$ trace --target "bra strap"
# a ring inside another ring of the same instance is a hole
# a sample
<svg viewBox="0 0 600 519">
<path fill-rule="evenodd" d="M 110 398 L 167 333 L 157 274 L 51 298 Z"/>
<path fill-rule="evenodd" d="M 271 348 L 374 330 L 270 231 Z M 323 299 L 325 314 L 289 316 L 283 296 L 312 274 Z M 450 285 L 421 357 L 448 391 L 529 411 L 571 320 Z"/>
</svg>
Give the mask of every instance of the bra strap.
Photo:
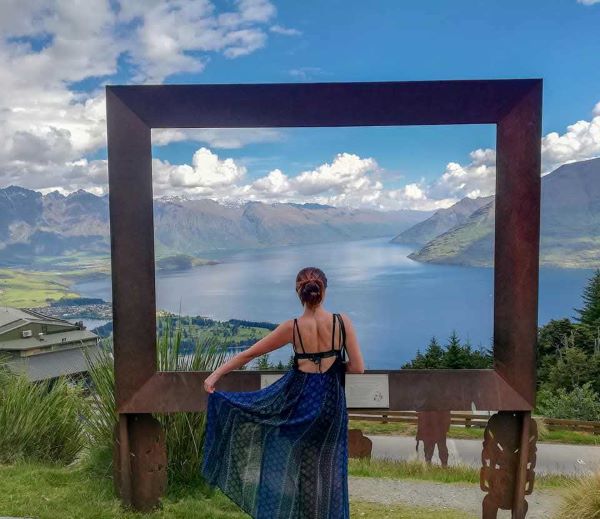
<svg viewBox="0 0 600 519">
<path fill-rule="evenodd" d="M 332 328 L 332 333 L 331 350 L 334 350 L 335 342 L 335 337 L 336 317 L 336 313 L 332 314 L 333 325 Z"/>
<path fill-rule="evenodd" d="M 305 351 L 299 328 L 297 321 L 297 319 L 294 319 L 293 336 L 293 340 L 294 348 L 295 350 L 295 333 L 297 329 L 298 336 L 302 350 L 303 354 Z"/>
<path fill-rule="evenodd" d="M 347 359 L 346 358 L 346 335 L 345 326 L 342 318 L 341 315 L 337 314 L 338 322 L 339 320 L 340 336 L 340 348 L 342 355 L 343 360 Z"/>
</svg>

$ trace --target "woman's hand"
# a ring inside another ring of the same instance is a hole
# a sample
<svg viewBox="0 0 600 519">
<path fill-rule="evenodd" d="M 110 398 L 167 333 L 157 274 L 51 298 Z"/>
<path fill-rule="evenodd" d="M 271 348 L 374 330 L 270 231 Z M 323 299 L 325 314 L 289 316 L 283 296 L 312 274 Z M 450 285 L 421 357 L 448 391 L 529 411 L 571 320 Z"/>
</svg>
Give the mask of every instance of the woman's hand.
<svg viewBox="0 0 600 519">
<path fill-rule="evenodd" d="M 215 390 L 215 386 L 217 382 L 219 379 L 219 377 L 213 373 L 212 373 L 205 379 L 204 383 L 204 387 L 205 391 L 209 393 L 213 393 Z"/>
</svg>

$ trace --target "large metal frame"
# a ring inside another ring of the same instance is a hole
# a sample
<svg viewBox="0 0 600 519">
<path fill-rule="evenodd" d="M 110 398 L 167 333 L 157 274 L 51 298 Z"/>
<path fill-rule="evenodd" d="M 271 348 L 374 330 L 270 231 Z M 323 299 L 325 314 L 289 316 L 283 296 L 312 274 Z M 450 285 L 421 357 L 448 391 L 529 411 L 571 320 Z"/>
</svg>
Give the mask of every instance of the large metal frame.
<svg viewBox="0 0 600 519">
<path fill-rule="evenodd" d="M 506 80 L 285 84 L 188 85 L 106 86 L 108 138 L 109 190 L 112 264 L 113 322 L 117 409 L 121 417 L 120 446 L 126 445 L 127 419 L 140 414 L 204 410 L 207 396 L 202 387 L 206 372 L 157 372 L 156 343 L 156 313 L 151 140 L 151 128 L 235 128 L 495 124 L 497 128 L 497 155 L 494 296 L 494 370 L 414 370 L 370 371 L 389 374 L 390 409 L 439 410 L 489 409 L 521 412 L 525 418 L 535 405 L 535 363 L 538 294 L 542 81 L 538 79 Z M 227 374 L 219 384 L 223 390 L 254 390 L 260 387 L 260 373 L 240 371 Z M 124 488 L 131 484 L 130 469 L 123 467 Z"/>
</svg>

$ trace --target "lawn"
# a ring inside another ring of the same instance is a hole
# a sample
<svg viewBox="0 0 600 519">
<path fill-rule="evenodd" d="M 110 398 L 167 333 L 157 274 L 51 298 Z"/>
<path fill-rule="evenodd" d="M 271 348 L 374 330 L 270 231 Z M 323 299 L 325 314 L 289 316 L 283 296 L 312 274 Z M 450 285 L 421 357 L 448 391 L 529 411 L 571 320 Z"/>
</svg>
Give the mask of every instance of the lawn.
<svg viewBox="0 0 600 519">
<path fill-rule="evenodd" d="M 392 435 L 415 436 L 416 432 L 416 425 L 407 423 L 397 422 L 382 423 L 373 421 L 355 420 L 350 420 L 350 428 L 354 428 L 361 429 L 364 434 L 375 435 Z M 596 435 L 584 432 L 564 430 L 544 430 L 539 433 L 538 442 L 600 446 L 600 435 Z M 452 426 L 448 434 L 448 438 L 457 439 L 472 439 L 483 440 L 484 429 L 473 427 L 469 428 Z"/>
<path fill-rule="evenodd" d="M 121 509 L 118 499 L 113 496 L 111 479 L 82 464 L 65 468 L 33 463 L 20 463 L 15 465 L 0 466 L 0 514 L 16 516 L 32 516 L 39 519 L 130 519 L 144 517 L 151 519 L 165 518 L 230 519 L 241 519 L 248 518 L 228 498 L 218 491 L 211 492 L 199 484 L 196 488 L 173 488 L 163 500 L 161 509 L 145 516 Z M 467 519 L 471 517 L 463 513 L 407 507 L 396 505 L 383 505 L 361 502 L 351 502 L 351 516 L 367 519 Z"/>
<path fill-rule="evenodd" d="M 444 468 L 434 464 L 430 466 L 420 461 L 403 461 L 379 459 L 349 459 L 349 474 L 353 476 L 399 479 L 407 479 L 433 481 L 444 483 L 470 483 L 479 485 L 479 469 L 464 465 Z M 567 476 L 550 474 L 536 475 L 535 482 L 536 488 L 562 488 L 579 480 L 580 479 Z"/>
</svg>

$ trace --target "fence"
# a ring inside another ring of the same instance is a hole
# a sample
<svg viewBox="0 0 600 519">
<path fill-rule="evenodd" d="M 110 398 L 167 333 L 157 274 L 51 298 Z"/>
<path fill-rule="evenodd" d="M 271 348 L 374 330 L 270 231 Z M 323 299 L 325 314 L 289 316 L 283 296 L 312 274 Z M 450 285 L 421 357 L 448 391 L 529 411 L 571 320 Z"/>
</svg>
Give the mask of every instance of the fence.
<svg viewBox="0 0 600 519">
<path fill-rule="evenodd" d="M 349 409 L 349 420 L 355 420 L 370 421 L 382 423 L 392 423 L 396 422 L 413 424 L 417 425 L 417 412 L 413 411 L 398 411 L 363 409 Z M 542 417 L 535 417 L 544 421 L 544 423 L 549 430 L 571 430 L 596 434 L 600 434 L 600 422 L 595 422 L 575 420 L 558 419 Z M 482 413 L 463 413 L 451 412 L 451 425 L 460 426 L 467 428 L 485 428 L 489 418 L 494 412 Z"/>
</svg>

